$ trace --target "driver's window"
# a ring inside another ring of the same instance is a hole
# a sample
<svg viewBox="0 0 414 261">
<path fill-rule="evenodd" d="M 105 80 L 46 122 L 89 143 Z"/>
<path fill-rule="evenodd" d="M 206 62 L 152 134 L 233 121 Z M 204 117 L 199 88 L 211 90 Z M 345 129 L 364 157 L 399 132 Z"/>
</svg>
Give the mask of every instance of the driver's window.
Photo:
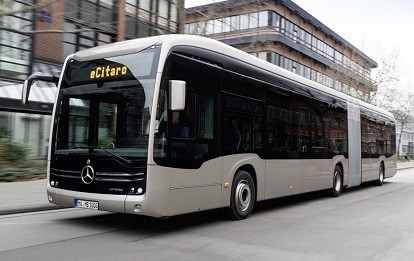
<svg viewBox="0 0 414 261">
<path fill-rule="evenodd" d="M 204 63 L 195 61 L 186 57 L 178 55 L 172 55 L 165 71 L 165 77 L 162 81 L 157 107 L 157 117 L 156 115 L 154 158 L 157 164 L 165 164 L 169 166 L 184 168 L 198 168 L 204 162 L 217 156 L 217 150 L 216 123 L 218 119 L 216 108 L 216 102 L 217 94 L 220 88 L 220 71 L 215 68 Z M 182 111 L 172 111 L 168 110 L 168 94 L 167 92 L 168 80 L 180 80 L 186 82 L 186 96 L 185 109 Z M 164 161 L 167 155 L 169 155 L 168 160 Z"/>
<path fill-rule="evenodd" d="M 111 145 L 116 143 L 116 136 L 117 114 L 117 105 L 115 104 L 100 102 L 99 105 L 99 116 L 98 139 L 98 147 L 107 147 Z"/>
<path fill-rule="evenodd" d="M 194 139 L 196 130 L 196 112 L 195 108 L 196 100 L 196 96 L 194 90 L 187 89 L 186 98 L 185 109 L 182 111 L 172 111 L 172 138 L 185 139 Z"/>
<path fill-rule="evenodd" d="M 69 136 L 68 145 L 69 148 L 79 148 L 88 146 L 89 126 L 89 120 L 90 101 L 82 99 L 74 98 L 70 98 L 69 103 L 69 115 L 68 138 Z"/>
</svg>

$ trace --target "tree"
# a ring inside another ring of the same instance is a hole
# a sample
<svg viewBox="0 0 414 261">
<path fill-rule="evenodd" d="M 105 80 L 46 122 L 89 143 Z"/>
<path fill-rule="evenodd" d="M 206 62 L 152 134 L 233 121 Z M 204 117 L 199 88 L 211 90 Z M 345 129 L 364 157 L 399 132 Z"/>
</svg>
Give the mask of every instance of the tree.
<svg viewBox="0 0 414 261">
<path fill-rule="evenodd" d="M 400 131 L 397 142 L 398 154 L 399 154 L 403 132 L 407 132 L 412 133 L 414 132 L 414 102 L 413 104 L 414 97 L 414 93 L 411 91 L 402 90 L 404 91 L 394 90 L 394 91 L 388 95 L 390 100 L 386 103 L 382 105 L 386 105 L 385 108 L 393 114 L 396 120 L 398 128 Z"/>
<path fill-rule="evenodd" d="M 372 103 L 380 107 L 391 107 L 388 103 L 394 99 L 394 94 L 398 93 L 395 87 L 399 80 L 397 73 L 397 68 L 396 63 L 398 56 L 395 52 L 394 54 L 389 54 L 380 58 L 380 62 L 379 67 L 376 71 L 374 77 L 374 86 L 376 87 L 377 91 L 371 93 L 368 103 Z"/>
<path fill-rule="evenodd" d="M 381 58 L 379 67 L 374 76 L 374 84 L 378 90 L 372 93 L 369 102 L 390 112 L 393 114 L 396 120 L 397 127 L 400 131 L 397 142 L 398 153 L 399 155 L 401 144 L 401 140 L 404 132 L 414 133 L 414 93 L 410 88 L 404 89 L 398 88 L 399 78 L 397 74 L 397 60 L 398 56 L 395 52 L 391 54 L 385 55 Z"/>
</svg>

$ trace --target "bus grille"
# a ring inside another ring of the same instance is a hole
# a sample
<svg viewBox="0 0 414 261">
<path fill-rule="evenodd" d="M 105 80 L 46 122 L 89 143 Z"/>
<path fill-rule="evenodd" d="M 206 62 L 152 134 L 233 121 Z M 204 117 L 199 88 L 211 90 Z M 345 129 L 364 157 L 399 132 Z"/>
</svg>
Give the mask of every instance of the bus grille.
<svg viewBox="0 0 414 261">
<path fill-rule="evenodd" d="M 133 173 L 113 172 L 98 172 L 98 170 L 95 174 L 95 181 L 108 182 L 132 182 L 143 181 L 144 179 L 144 172 Z M 79 169 L 78 171 L 70 170 L 57 169 L 51 168 L 51 174 L 61 178 L 77 179 L 80 180 L 81 178 L 81 172 Z"/>
</svg>

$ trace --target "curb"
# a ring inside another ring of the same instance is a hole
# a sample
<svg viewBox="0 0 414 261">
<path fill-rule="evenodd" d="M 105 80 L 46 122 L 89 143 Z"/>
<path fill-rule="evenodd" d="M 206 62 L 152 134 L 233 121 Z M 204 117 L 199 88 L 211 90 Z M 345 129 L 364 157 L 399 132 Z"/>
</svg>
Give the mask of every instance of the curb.
<svg viewBox="0 0 414 261">
<path fill-rule="evenodd" d="M 41 211 L 45 211 L 59 209 L 67 208 L 68 207 L 57 206 L 59 205 L 47 204 L 43 204 L 41 205 L 27 206 L 13 207 L 5 209 L 1 209 L 0 207 L 0 216 L 3 215 L 19 214 L 24 213 L 36 212 Z"/>
<path fill-rule="evenodd" d="M 411 169 L 414 168 L 414 166 L 409 166 L 411 167 L 403 167 L 395 169 L 398 171 L 401 170 Z"/>
</svg>

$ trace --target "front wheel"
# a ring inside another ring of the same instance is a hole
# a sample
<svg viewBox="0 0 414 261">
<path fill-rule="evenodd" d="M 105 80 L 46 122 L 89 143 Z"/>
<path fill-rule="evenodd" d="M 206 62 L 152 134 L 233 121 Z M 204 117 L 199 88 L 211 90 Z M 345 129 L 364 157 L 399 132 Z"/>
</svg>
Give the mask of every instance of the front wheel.
<svg viewBox="0 0 414 261">
<path fill-rule="evenodd" d="M 337 197 L 341 195 L 342 191 L 342 172 L 340 167 L 339 166 L 335 166 L 332 183 L 333 183 L 331 194 L 333 197 Z"/>
<path fill-rule="evenodd" d="M 241 170 L 237 172 L 233 180 L 232 186 L 230 208 L 230 216 L 234 219 L 240 220 L 248 217 L 251 213 L 253 209 L 255 202 L 255 186 L 252 178 L 250 174 L 246 171 Z"/>
</svg>

